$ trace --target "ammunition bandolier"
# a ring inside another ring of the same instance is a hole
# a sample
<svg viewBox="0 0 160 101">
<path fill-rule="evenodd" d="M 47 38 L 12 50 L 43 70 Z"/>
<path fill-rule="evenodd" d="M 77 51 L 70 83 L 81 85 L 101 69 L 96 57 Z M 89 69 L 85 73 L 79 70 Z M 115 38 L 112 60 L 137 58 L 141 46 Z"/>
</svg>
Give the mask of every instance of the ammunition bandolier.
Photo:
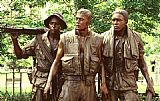
<svg viewBox="0 0 160 101">
<path fill-rule="evenodd" d="M 36 60 L 36 64 L 34 68 L 33 67 L 32 77 L 32 81 L 31 81 L 33 85 L 32 92 L 32 99 L 34 99 L 37 94 L 38 90 L 43 90 L 46 84 L 48 77 L 50 69 L 51 66 L 56 55 L 57 51 L 57 47 L 59 40 L 57 39 L 55 39 L 54 44 L 55 46 L 51 45 L 54 43 L 52 42 L 50 42 L 47 36 L 48 36 L 48 32 L 45 33 L 41 35 L 41 34 L 36 35 L 36 37 L 32 39 L 31 43 L 26 46 L 23 50 L 23 54 L 27 54 L 28 57 L 25 58 L 28 58 L 30 56 L 35 56 Z M 52 88 L 54 92 L 52 92 L 53 97 L 52 99 L 56 99 L 57 95 L 57 84 L 58 80 L 58 75 L 53 79 L 57 79 L 53 81 L 57 81 L 53 83 L 54 87 Z M 44 96 L 39 95 L 38 97 L 39 99 L 43 97 Z M 57 100 L 53 100 L 55 101 Z"/>
</svg>

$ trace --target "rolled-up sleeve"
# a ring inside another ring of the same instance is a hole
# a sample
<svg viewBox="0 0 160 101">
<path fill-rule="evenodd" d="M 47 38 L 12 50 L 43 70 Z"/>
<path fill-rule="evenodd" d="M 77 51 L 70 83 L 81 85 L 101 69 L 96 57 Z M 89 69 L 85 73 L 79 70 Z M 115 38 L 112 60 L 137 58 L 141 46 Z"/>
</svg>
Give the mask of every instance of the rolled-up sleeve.
<svg viewBox="0 0 160 101">
<path fill-rule="evenodd" d="M 22 51 L 23 51 L 23 53 L 26 57 L 24 58 L 28 58 L 30 56 L 35 56 L 35 52 L 36 40 L 37 42 L 36 38 L 33 38 L 30 43 L 29 43 L 24 47 Z"/>
</svg>

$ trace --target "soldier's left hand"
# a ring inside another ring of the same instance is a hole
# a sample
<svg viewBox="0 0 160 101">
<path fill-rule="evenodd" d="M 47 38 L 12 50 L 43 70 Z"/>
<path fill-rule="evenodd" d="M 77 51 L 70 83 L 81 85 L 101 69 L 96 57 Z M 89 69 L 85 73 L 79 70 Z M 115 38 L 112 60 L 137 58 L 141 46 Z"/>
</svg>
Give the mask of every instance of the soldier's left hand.
<svg viewBox="0 0 160 101">
<path fill-rule="evenodd" d="M 147 87 L 147 91 L 151 92 L 154 97 L 155 95 L 155 91 L 152 85 L 150 84 L 148 84 Z"/>
<path fill-rule="evenodd" d="M 47 94 L 50 88 L 50 83 L 47 83 L 44 89 L 43 95 L 45 95 L 43 96 L 47 98 Z"/>
<path fill-rule="evenodd" d="M 101 88 L 101 95 L 102 93 L 106 95 L 108 94 L 108 89 L 105 83 L 102 83 Z"/>
</svg>

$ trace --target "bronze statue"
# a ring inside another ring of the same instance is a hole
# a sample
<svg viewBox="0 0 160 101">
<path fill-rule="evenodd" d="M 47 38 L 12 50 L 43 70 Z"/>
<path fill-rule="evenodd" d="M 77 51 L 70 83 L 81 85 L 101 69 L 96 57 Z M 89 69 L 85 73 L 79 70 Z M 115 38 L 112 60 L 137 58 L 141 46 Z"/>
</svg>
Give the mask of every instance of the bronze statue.
<svg viewBox="0 0 160 101">
<path fill-rule="evenodd" d="M 144 50 L 143 43 L 138 33 L 130 29 L 127 24 L 128 22 L 128 12 L 125 10 L 117 10 L 112 13 L 112 25 L 111 29 L 101 34 L 104 38 L 104 48 L 103 55 L 104 61 L 103 61 L 105 69 L 107 76 L 106 75 L 107 80 L 107 84 L 109 87 L 110 94 L 112 99 L 111 101 L 118 101 L 118 99 L 121 101 L 137 101 L 139 100 L 137 90 L 138 88 L 136 82 L 136 72 L 139 68 L 147 82 L 148 87 L 148 91 L 155 95 L 155 92 L 149 76 L 146 64 L 144 58 Z"/>
<path fill-rule="evenodd" d="M 23 58 L 25 59 L 29 57 L 29 56 L 33 56 L 36 58 L 36 62 L 37 61 L 32 73 L 32 81 L 31 81 L 33 85 L 32 90 L 32 101 L 57 101 L 57 94 L 58 92 L 57 85 L 58 74 L 53 78 L 54 82 L 52 82 L 52 85 L 54 85 L 50 87 L 53 91 L 54 92 L 50 91 L 48 94 L 48 96 L 47 98 L 43 96 L 44 87 L 45 87 L 50 69 L 51 65 L 55 58 L 57 52 L 58 44 L 60 37 L 60 30 L 66 29 L 67 27 L 67 26 L 61 14 L 57 13 L 53 13 L 53 14 L 48 17 L 48 18 L 44 20 L 44 24 L 48 29 L 49 30 L 45 33 L 41 34 L 37 34 L 28 45 L 26 45 L 24 49 L 21 49 L 18 43 L 18 40 L 17 40 L 19 33 L 17 32 L 11 34 L 11 36 L 13 43 L 14 47 L 14 51 L 18 59 L 22 59 Z"/>
<path fill-rule="evenodd" d="M 76 18 L 75 29 L 72 30 L 61 35 L 61 39 L 60 40 L 57 54 L 55 60 L 52 65 L 46 87 L 45 88 L 44 94 L 47 94 L 48 91 L 50 86 L 50 83 L 52 79 L 55 75 L 56 71 L 58 68 L 59 61 L 62 60 L 62 71 L 64 75 L 65 79 L 65 81 L 62 87 L 62 91 L 59 98 L 59 101 L 96 101 L 95 77 L 100 70 L 102 70 L 99 65 L 101 61 L 101 57 L 102 41 L 102 37 L 98 34 L 90 30 L 89 27 L 91 20 L 92 16 L 91 12 L 87 9 L 79 9 L 76 14 Z"/>
</svg>

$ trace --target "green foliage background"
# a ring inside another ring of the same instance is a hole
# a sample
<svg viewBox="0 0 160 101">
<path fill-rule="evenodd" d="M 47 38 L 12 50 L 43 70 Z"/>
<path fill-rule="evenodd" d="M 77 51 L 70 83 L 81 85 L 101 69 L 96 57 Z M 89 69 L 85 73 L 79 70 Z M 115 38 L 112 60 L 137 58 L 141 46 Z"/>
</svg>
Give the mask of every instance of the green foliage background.
<svg viewBox="0 0 160 101">
<path fill-rule="evenodd" d="M 101 33 L 107 30 L 111 27 L 111 15 L 113 11 L 117 8 L 126 9 L 129 13 L 129 21 L 128 25 L 133 29 L 139 32 L 144 42 L 145 48 L 145 52 L 146 60 L 149 61 L 153 59 L 156 59 L 156 61 L 159 61 L 160 45 L 160 13 L 159 15 L 160 9 L 160 0 L 13 0 L 11 1 L 7 0 L 3 0 L 1 1 L 0 2 L 0 26 L 5 26 L 12 27 L 12 26 L 20 28 L 35 28 L 44 27 L 43 22 L 45 18 L 54 12 L 58 12 L 62 13 L 66 22 L 67 22 L 68 28 L 66 31 L 70 30 L 75 27 L 74 26 L 74 16 L 77 9 L 81 8 L 81 7 L 90 9 L 93 13 L 93 18 L 91 26 L 91 29 L 95 31 L 96 32 Z M 0 64 L 3 65 L 7 65 L 12 61 L 16 61 L 16 59 L 13 53 L 13 48 L 10 36 L 9 34 L 1 33 L 0 36 Z M 20 44 L 22 47 L 31 40 L 34 36 L 28 36 L 20 35 L 19 40 Z M 23 60 L 18 60 L 17 63 L 18 66 L 23 66 L 27 67 L 32 65 L 32 58 L 27 59 Z"/>
</svg>

